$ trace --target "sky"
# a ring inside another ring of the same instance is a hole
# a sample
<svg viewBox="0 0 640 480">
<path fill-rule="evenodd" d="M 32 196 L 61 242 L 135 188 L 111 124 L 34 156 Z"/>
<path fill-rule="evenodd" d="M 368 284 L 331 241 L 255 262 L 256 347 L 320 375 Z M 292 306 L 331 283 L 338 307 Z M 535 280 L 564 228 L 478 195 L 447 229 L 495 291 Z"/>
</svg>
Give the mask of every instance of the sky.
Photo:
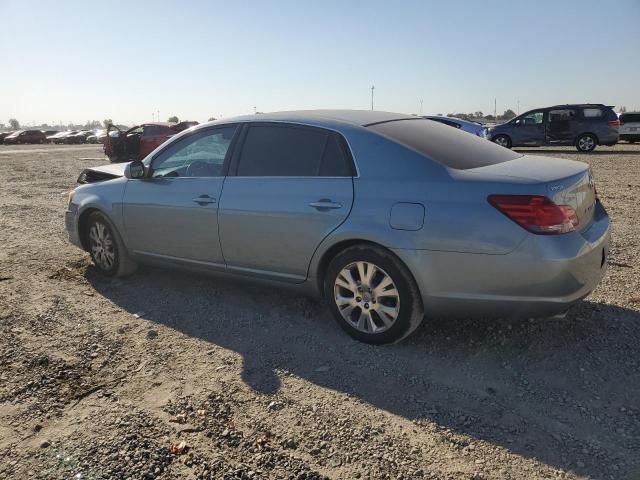
<svg viewBox="0 0 640 480">
<path fill-rule="evenodd" d="M 375 110 L 429 114 L 480 111 L 493 114 L 495 98 L 498 114 L 509 108 L 520 111 L 554 104 L 592 102 L 640 110 L 640 0 L 526 0 L 384 1 L 370 0 L 168 1 L 103 2 L 0 0 L 0 124 L 16 117 L 23 125 L 109 119 L 129 125 L 151 120 L 158 110 L 162 121 L 175 114 L 181 119 L 201 121 L 262 111 L 323 108 L 369 109 L 373 84 Z"/>
</svg>

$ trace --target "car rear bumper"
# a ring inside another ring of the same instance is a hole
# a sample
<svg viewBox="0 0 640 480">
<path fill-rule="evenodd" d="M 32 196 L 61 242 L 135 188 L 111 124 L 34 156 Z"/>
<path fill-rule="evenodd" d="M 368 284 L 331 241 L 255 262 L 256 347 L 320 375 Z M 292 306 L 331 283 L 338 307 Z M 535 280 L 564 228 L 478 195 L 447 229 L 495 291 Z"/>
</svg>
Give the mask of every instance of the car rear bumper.
<svg viewBox="0 0 640 480">
<path fill-rule="evenodd" d="M 420 250 L 394 250 L 412 272 L 419 286 L 427 313 L 432 315 L 524 318 L 549 316 L 564 312 L 574 303 L 587 296 L 599 283 L 605 273 L 609 244 L 609 217 L 598 201 L 593 222 L 585 231 L 553 236 L 529 235 L 514 251 L 504 255 L 496 255 Z"/>
<path fill-rule="evenodd" d="M 78 229 L 78 212 L 77 205 L 73 204 L 70 204 L 68 209 L 65 212 L 65 225 L 68 235 L 70 242 L 80 248 L 84 248 L 83 247 L 79 234 Z"/>
</svg>

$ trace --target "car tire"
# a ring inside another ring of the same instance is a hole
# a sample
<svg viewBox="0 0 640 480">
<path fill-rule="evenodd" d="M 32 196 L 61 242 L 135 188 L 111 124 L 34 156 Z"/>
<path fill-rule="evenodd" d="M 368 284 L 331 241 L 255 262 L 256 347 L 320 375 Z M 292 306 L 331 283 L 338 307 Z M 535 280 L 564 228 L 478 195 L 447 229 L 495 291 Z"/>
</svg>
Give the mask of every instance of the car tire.
<svg viewBox="0 0 640 480">
<path fill-rule="evenodd" d="M 587 153 L 592 151 L 596 148 L 597 140 L 595 136 L 591 134 L 582 134 L 577 138 L 575 146 L 579 152 L 583 153 Z"/>
<path fill-rule="evenodd" d="M 500 134 L 492 138 L 492 141 L 497 144 L 506 148 L 511 149 L 512 147 L 512 142 L 509 136 Z"/>
<path fill-rule="evenodd" d="M 424 317 L 424 308 L 418 288 L 413 277 L 406 266 L 392 253 L 378 246 L 363 244 L 350 247 L 337 254 L 328 265 L 324 281 L 324 293 L 325 299 L 335 320 L 348 334 L 359 341 L 371 344 L 382 344 L 398 342 L 411 334 L 420 324 Z"/>
<path fill-rule="evenodd" d="M 111 222 L 101 212 L 94 212 L 90 214 L 87 224 L 86 236 L 88 249 L 95 266 L 103 275 L 111 277 L 122 277 L 130 275 L 136 271 L 137 267 L 137 263 L 130 257 L 124 244 L 118 232 Z"/>
</svg>

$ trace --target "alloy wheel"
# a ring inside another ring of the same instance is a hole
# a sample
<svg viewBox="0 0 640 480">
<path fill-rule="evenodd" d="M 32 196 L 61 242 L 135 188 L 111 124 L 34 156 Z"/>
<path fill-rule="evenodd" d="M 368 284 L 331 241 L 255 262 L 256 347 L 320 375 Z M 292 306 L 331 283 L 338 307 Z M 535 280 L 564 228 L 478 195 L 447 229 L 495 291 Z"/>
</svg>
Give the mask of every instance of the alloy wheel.
<svg viewBox="0 0 640 480">
<path fill-rule="evenodd" d="M 113 239 L 110 231 L 103 223 L 96 221 L 91 226 L 89 232 L 90 248 L 92 256 L 97 265 L 105 271 L 110 271 L 114 266 L 116 256 Z"/>
<path fill-rule="evenodd" d="M 381 268 L 370 262 L 359 261 L 351 263 L 342 269 L 337 276 L 334 283 L 334 296 L 337 308 L 344 320 L 359 331 L 370 334 L 384 332 L 393 326 L 398 317 L 400 309 L 400 295 L 391 276 Z"/>
<path fill-rule="evenodd" d="M 584 151 L 588 151 L 592 150 L 595 146 L 595 140 L 590 136 L 582 136 L 578 141 L 578 146 L 580 150 Z"/>
<path fill-rule="evenodd" d="M 507 148 L 509 147 L 509 143 L 507 138 L 503 136 L 499 136 L 493 141 L 498 145 Z"/>
</svg>

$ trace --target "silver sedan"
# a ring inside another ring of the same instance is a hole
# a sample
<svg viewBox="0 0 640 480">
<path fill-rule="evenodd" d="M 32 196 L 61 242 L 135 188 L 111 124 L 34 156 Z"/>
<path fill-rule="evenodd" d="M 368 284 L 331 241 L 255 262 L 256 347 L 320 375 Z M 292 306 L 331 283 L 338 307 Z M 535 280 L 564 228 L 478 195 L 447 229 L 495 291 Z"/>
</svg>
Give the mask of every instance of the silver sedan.
<svg viewBox="0 0 640 480">
<path fill-rule="evenodd" d="M 399 341 L 416 329 L 426 315 L 504 316 L 519 317 L 561 314 L 595 288 L 605 272 L 609 241 L 609 217 L 597 196 L 589 165 L 579 162 L 519 154 L 453 128 L 415 116 L 372 111 L 299 111 L 250 116 L 203 124 L 180 133 L 156 149 L 142 161 L 91 168 L 80 173 L 79 186 L 70 194 L 65 222 L 71 242 L 90 253 L 97 270 L 108 276 L 132 274 L 139 263 L 170 265 L 226 276 L 244 277 L 299 289 L 323 299 L 341 327 L 358 340 L 375 344 Z"/>
</svg>

